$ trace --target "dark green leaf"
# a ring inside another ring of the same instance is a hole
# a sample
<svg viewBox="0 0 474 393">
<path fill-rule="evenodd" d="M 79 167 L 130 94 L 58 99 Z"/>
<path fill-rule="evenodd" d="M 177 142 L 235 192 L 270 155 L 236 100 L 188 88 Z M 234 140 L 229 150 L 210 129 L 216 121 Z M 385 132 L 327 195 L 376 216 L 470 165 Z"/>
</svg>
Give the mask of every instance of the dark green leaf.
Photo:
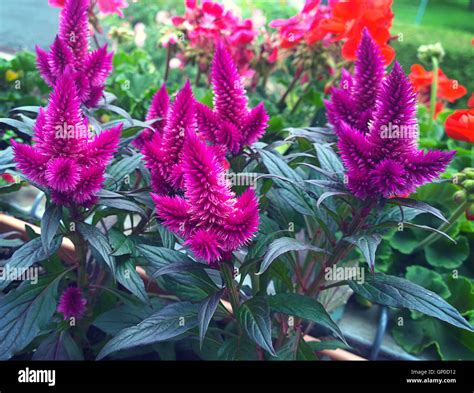
<svg viewBox="0 0 474 393">
<path fill-rule="evenodd" d="M 104 198 L 99 201 L 99 204 L 105 206 L 114 208 L 131 212 L 137 213 L 143 217 L 147 217 L 145 211 L 139 206 L 135 203 L 127 199 L 123 198 Z"/>
<path fill-rule="evenodd" d="M 242 326 L 249 337 L 256 343 L 272 355 L 276 356 L 272 343 L 271 326 L 271 321 L 269 311 L 269 309 L 266 298 L 262 297 L 254 297 L 241 305 L 237 312 L 237 317 L 241 326 Z"/>
<path fill-rule="evenodd" d="M 405 308 L 418 311 L 429 316 L 434 317 L 463 329 L 474 331 L 473 327 L 461 316 L 457 310 L 436 294 L 406 280 L 401 278 L 387 275 L 380 273 L 367 276 L 365 284 L 359 284 L 353 280 L 349 282 L 350 287 L 357 293 L 370 301 L 392 307 Z"/>
<path fill-rule="evenodd" d="M 261 265 L 260 270 L 257 274 L 261 274 L 267 270 L 267 269 L 274 260 L 283 254 L 290 251 L 302 251 L 309 250 L 318 253 L 327 253 L 326 251 L 318 247 L 308 244 L 303 243 L 293 238 L 285 237 L 274 240 L 270 245 Z"/>
<path fill-rule="evenodd" d="M 392 198 L 387 200 L 387 203 L 397 204 L 398 205 L 405 206 L 419 210 L 433 215 L 443 221 L 447 223 L 448 221 L 440 211 L 432 206 L 424 202 L 413 199 L 407 198 Z"/>
<path fill-rule="evenodd" d="M 113 250 L 110 245 L 106 236 L 95 227 L 91 225 L 79 222 L 77 225 L 77 229 L 89 244 L 90 244 L 91 248 L 97 252 L 110 269 L 113 275 L 115 276 L 115 258 L 111 255 Z"/>
<path fill-rule="evenodd" d="M 207 329 L 212 318 L 215 312 L 224 293 L 224 289 L 219 291 L 203 300 L 200 305 L 198 315 L 199 328 L 200 348 L 202 346 Z"/>
<path fill-rule="evenodd" d="M 268 297 L 268 303 L 273 311 L 308 320 L 321 325 L 329 329 L 337 335 L 341 340 L 345 342 L 343 335 L 338 326 L 320 303 L 316 300 L 307 296 L 291 293 L 282 293 Z"/>
<path fill-rule="evenodd" d="M 137 272 L 135 266 L 131 260 L 127 260 L 118 264 L 117 269 L 116 275 L 117 281 L 125 287 L 142 301 L 145 303 L 149 303 L 149 300 L 145 287 L 143 280 Z"/>
<path fill-rule="evenodd" d="M 49 335 L 41 344 L 35 352 L 33 356 L 33 360 L 48 360 L 61 361 L 84 360 L 83 355 L 80 349 L 67 331 L 60 331 Z"/>
<path fill-rule="evenodd" d="M 362 253 L 368 264 L 371 271 L 374 272 L 375 262 L 375 255 L 377 248 L 383 238 L 377 233 L 371 234 L 361 234 L 343 238 L 348 242 L 358 247 Z"/>
<path fill-rule="evenodd" d="M 178 336 L 197 326 L 197 306 L 188 302 L 172 303 L 136 325 L 125 329 L 120 332 L 104 346 L 96 358 L 101 359 L 110 354 L 117 351 L 158 342 L 169 340 Z"/>
<path fill-rule="evenodd" d="M 162 267 L 155 271 L 152 276 L 156 278 L 163 275 L 177 273 L 186 272 L 199 269 L 203 269 L 210 266 L 197 262 L 193 261 L 188 262 L 187 260 L 183 262 L 176 262 Z"/>
<path fill-rule="evenodd" d="M 62 215 L 62 205 L 50 204 L 46 209 L 41 220 L 41 237 L 43 246 L 45 251 L 48 252 L 50 248 L 53 239 L 56 234 L 57 230 L 59 226 Z"/>
<path fill-rule="evenodd" d="M 36 284 L 25 282 L 19 287 L 0 297 L 0 338 L 0 359 L 4 360 L 8 359 L 20 351 L 32 341 L 40 332 L 50 320 L 56 310 L 58 285 L 59 281 L 62 276 L 52 278 L 50 277 L 42 279 Z"/>
</svg>

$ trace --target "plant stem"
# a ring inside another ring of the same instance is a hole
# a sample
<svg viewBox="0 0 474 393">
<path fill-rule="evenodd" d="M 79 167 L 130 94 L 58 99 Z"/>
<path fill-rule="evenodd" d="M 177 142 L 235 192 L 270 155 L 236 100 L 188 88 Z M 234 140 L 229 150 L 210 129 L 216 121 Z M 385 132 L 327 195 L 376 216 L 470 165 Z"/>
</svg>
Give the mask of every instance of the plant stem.
<svg viewBox="0 0 474 393">
<path fill-rule="evenodd" d="M 354 245 L 344 240 L 344 237 L 351 236 L 359 230 L 364 224 L 366 219 L 376 202 L 375 200 L 371 199 L 364 202 L 359 211 L 352 221 L 346 233 L 338 242 L 332 254 L 328 258 L 322 266 L 313 284 L 309 287 L 308 294 L 310 296 L 316 295 L 319 291 L 321 285 L 324 281 L 324 277 L 326 269 L 331 267 L 336 264 L 346 256 L 352 249 Z"/>
<path fill-rule="evenodd" d="M 429 131 L 431 134 L 433 122 L 435 115 L 437 97 L 438 83 L 438 73 L 439 65 L 437 57 L 432 57 L 432 68 L 433 76 L 431 88 L 430 99 L 430 116 L 428 124 L 428 133 Z"/>
<path fill-rule="evenodd" d="M 449 218 L 448 222 L 444 222 L 443 224 L 438 227 L 438 230 L 442 232 L 447 232 L 454 225 L 457 220 L 464 212 L 467 208 L 468 204 L 469 203 L 465 202 L 459 206 L 452 214 Z M 420 250 L 424 247 L 431 244 L 437 240 L 441 236 L 438 232 L 433 232 L 417 245 L 413 252 Z"/>
<path fill-rule="evenodd" d="M 231 303 L 234 316 L 236 316 L 237 311 L 239 307 L 239 298 L 236 286 L 234 281 L 232 267 L 227 263 L 223 263 L 222 266 L 221 271 L 223 274 L 224 281 L 229 293 Z"/>
<path fill-rule="evenodd" d="M 286 98 L 296 85 L 302 74 L 302 72 L 298 72 L 298 69 L 293 79 L 289 85 L 287 89 L 279 101 L 277 105 L 277 106 L 280 111 L 280 112 L 284 109 L 285 105 Z"/>
</svg>

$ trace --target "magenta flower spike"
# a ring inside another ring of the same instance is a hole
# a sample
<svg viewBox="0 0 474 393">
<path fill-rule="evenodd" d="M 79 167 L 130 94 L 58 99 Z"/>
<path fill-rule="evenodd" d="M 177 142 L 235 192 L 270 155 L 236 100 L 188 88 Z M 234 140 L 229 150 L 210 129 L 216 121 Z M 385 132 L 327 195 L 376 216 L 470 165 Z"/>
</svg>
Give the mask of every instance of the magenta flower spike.
<svg viewBox="0 0 474 393">
<path fill-rule="evenodd" d="M 47 84 L 53 87 L 67 68 L 73 71 L 80 101 L 88 107 L 96 106 L 103 94 L 105 81 L 112 68 L 112 53 L 107 51 L 106 45 L 89 53 L 88 44 L 89 36 L 88 15 L 87 15 L 90 4 L 89 0 L 65 0 L 64 7 L 61 11 L 60 16 L 59 33 L 51 47 L 49 53 L 36 46 L 37 60 L 37 67 L 41 75 Z"/>
<path fill-rule="evenodd" d="M 186 132 L 195 130 L 196 124 L 195 118 L 196 112 L 195 110 L 196 106 L 189 81 L 187 81 L 176 97 L 175 101 L 166 113 L 166 117 L 162 132 L 158 129 L 152 134 L 151 139 L 143 144 L 142 150 L 147 167 L 151 169 L 151 186 L 153 191 L 157 193 L 164 193 L 181 190 L 183 186 L 183 174 L 181 162 L 182 153 Z M 156 101 L 160 101 L 160 108 L 164 109 L 163 103 L 167 102 L 165 96 L 166 89 L 162 88 L 155 97 Z"/>
<path fill-rule="evenodd" d="M 347 171 L 347 187 L 359 198 L 404 196 L 415 191 L 417 187 L 435 179 L 446 169 L 456 152 L 426 151 L 419 150 L 417 145 L 418 129 L 416 117 L 416 100 L 413 87 L 399 64 L 395 63 L 390 74 L 385 75 L 379 48 L 365 29 L 358 53 L 359 58 L 356 62 L 354 77 L 344 72 L 341 79 L 341 87 L 332 91 L 331 99 L 327 101 L 328 117 L 338 137 L 338 148 Z"/>
<path fill-rule="evenodd" d="M 229 258 L 232 252 L 249 242 L 258 230 L 259 219 L 258 202 L 253 189 L 248 189 L 240 197 L 236 197 L 225 177 L 225 171 L 213 148 L 200 139 L 194 131 L 187 130 L 183 149 L 182 168 L 184 175 L 184 196 L 171 196 L 151 194 L 156 205 L 157 215 L 169 229 L 185 239 L 185 243 L 197 258 L 215 266 L 219 261 Z"/>
<path fill-rule="evenodd" d="M 62 293 L 57 307 L 57 311 L 63 314 L 64 320 L 68 320 L 73 317 L 79 319 L 83 316 L 86 310 L 86 306 L 87 302 L 83 297 L 81 292 L 79 288 L 75 287 L 69 287 Z"/>
<path fill-rule="evenodd" d="M 167 119 L 169 107 L 169 96 L 165 84 L 163 84 L 161 88 L 154 94 L 146 116 L 147 121 L 158 119 L 151 125 L 152 129 L 148 128 L 142 131 L 142 132 L 133 142 L 134 146 L 141 150 L 146 142 L 151 141 L 155 132 L 161 136 Z"/>
<path fill-rule="evenodd" d="M 37 184 L 50 190 L 53 201 L 58 204 L 69 206 L 75 205 L 88 207 L 96 201 L 96 194 L 102 187 L 105 169 L 117 148 L 121 132 L 122 124 L 94 136 L 89 131 L 87 122 L 80 108 L 80 101 L 73 73 L 68 67 L 58 79 L 49 99 L 49 104 L 45 111 L 40 109 L 34 128 L 33 146 L 12 142 L 16 162 L 18 167 L 28 179 Z"/>
<path fill-rule="evenodd" d="M 198 104 L 196 117 L 199 129 L 205 138 L 214 144 L 225 146 L 227 150 L 233 154 L 238 154 L 244 146 L 250 145 L 257 141 L 263 134 L 268 125 L 269 118 L 262 103 L 253 109 L 249 111 L 246 92 L 237 68 L 231 56 L 221 42 L 217 47 L 212 64 L 211 80 L 214 92 L 214 106 L 213 110 L 202 104 Z"/>
</svg>

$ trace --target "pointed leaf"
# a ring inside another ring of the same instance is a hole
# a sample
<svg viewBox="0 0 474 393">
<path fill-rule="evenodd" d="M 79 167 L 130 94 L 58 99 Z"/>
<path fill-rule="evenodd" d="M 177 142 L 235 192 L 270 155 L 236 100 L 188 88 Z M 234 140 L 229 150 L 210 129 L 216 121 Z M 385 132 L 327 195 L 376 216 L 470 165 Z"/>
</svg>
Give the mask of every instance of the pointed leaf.
<svg viewBox="0 0 474 393">
<path fill-rule="evenodd" d="M 208 297 L 202 301 L 199 307 L 198 317 L 199 327 L 199 333 L 200 345 L 201 349 L 206 333 L 207 329 L 212 318 L 216 310 L 223 295 L 225 290 L 223 289 Z"/>
<path fill-rule="evenodd" d="M 104 346 L 96 358 L 101 359 L 110 354 L 117 351 L 158 342 L 169 340 L 178 336 L 197 326 L 198 322 L 197 317 L 197 306 L 187 302 L 181 302 L 168 305 L 136 325 L 125 329 L 120 332 Z"/>
<path fill-rule="evenodd" d="M 327 253 L 327 251 L 315 246 L 308 244 L 303 243 L 293 238 L 285 237 L 274 240 L 270 245 L 261 265 L 260 270 L 257 274 L 261 274 L 265 272 L 273 261 L 280 256 L 285 253 L 291 251 L 300 251 L 309 250 L 318 253 Z"/>
<path fill-rule="evenodd" d="M 237 312 L 237 317 L 241 326 L 242 326 L 249 337 L 256 343 L 268 352 L 273 356 L 276 356 L 272 343 L 271 326 L 271 321 L 269 311 L 269 309 L 266 298 L 262 297 L 255 297 L 241 305 Z"/>
<path fill-rule="evenodd" d="M 474 328 L 461 316 L 457 310 L 444 300 L 440 296 L 404 279 L 379 273 L 367 276 L 365 284 L 359 284 L 354 281 L 349 281 L 350 287 L 357 293 L 370 301 L 392 307 L 405 308 L 418 311 L 429 316 L 434 317 L 463 329 L 474 331 Z"/>
<path fill-rule="evenodd" d="M 301 295 L 294 293 L 282 293 L 268 297 L 268 302 L 271 309 L 273 311 L 296 317 L 305 319 L 321 325 L 329 329 L 336 334 L 336 336 L 345 342 L 345 340 L 339 327 L 338 326 L 320 303 L 316 300 L 307 296 Z"/>
<path fill-rule="evenodd" d="M 377 248 L 383 238 L 377 233 L 371 234 L 363 234 L 347 237 L 343 239 L 348 242 L 358 247 L 362 253 L 368 264 L 372 272 L 374 271 L 375 261 L 375 255 Z"/>
<path fill-rule="evenodd" d="M 62 217 L 62 205 L 50 204 L 46 209 L 41 220 L 41 237 L 43 246 L 45 251 L 48 252 L 50 248 L 52 240 L 56 234 L 58 228 Z"/>
</svg>

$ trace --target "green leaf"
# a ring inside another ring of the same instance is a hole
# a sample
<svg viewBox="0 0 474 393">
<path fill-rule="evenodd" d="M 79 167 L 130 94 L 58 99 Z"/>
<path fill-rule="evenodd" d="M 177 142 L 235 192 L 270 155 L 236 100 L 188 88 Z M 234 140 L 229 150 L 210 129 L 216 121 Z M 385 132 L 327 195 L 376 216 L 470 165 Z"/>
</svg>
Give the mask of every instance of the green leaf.
<svg viewBox="0 0 474 393">
<path fill-rule="evenodd" d="M 94 320 L 93 324 L 106 333 L 113 336 L 115 335 L 124 329 L 136 325 L 154 313 L 163 308 L 163 301 L 156 298 L 152 298 L 149 304 L 141 303 L 136 305 L 134 304 L 122 304 L 101 314 Z"/>
<path fill-rule="evenodd" d="M 291 360 L 309 360 L 313 361 L 318 359 L 317 358 L 314 352 L 308 344 L 302 338 L 297 335 L 293 335 L 278 351 L 277 354 L 277 358 L 272 360 L 286 361 Z M 298 340 L 298 342 L 295 341 Z"/>
<path fill-rule="evenodd" d="M 230 339 L 226 340 L 219 350 L 218 353 L 218 359 L 227 361 L 230 360 L 258 360 L 255 344 L 251 340 L 244 336 L 242 337 L 233 337 Z"/>
<path fill-rule="evenodd" d="M 444 299 L 448 299 L 451 293 L 443 278 L 440 274 L 433 270 L 428 269 L 422 266 L 415 265 L 407 267 L 406 272 L 405 278 L 410 281 L 430 291 L 434 292 L 440 296 Z"/>
<path fill-rule="evenodd" d="M 135 203 L 127 199 L 123 198 L 102 198 L 99 202 L 100 205 L 127 211 L 137 213 L 143 217 L 146 217 L 146 213 L 142 208 Z"/>
<path fill-rule="evenodd" d="M 474 328 L 461 316 L 457 310 L 436 294 L 425 289 L 407 280 L 397 277 L 386 275 L 381 273 L 377 273 L 372 275 L 367 276 L 365 284 L 359 284 L 354 281 L 349 282 L 350 287 L 358 294 L 372 302 L 399 308 L 406 308 L 418 311 L 429 316 L 434 317 L 463 329 L 474 331 Z"/>
<path fill-rule="evenodd" d="M 108 266 L 115 277 L 116 266 L 115 265 L 115 258 L 111 255 L 113 251 L 106 236 L 95 227 L 91 225 L 79 222 L 77 224 L 77 229 L 85 239 L 90 245 L 92 249 L 96 251 L 103 260 Z"/>
<path fill-rule="evenodd" d="M 254 297 L 241 305 L 237 312 L 237 317 L 240 324 L 242 326 L 249 337 L 251 339 L 273 356 L 276 356 L 272 343 L 271 327 L 271 323 L 269 309 L 266 298 L 262 297 Z"/>
<path fill-rule="evenodd" d="M 110 354 L 117 351 L 158 342 L 169 340 L 178 336 L 197 326 L 198 322 L 197 317 L 197 306 L 188 302 L 172 303 L 134 326 L 125 329 L 120 332 L 104 346 L 96 358 L 101 359 Z"/>
<path fill-rule="evenodd" d="M 41 220 L 41 237 L 43 246 L 45 251 L 48 252 L 50 248 L 53 239 L 58 229 L 62 215 L 62 206 L 51 203 L 46 209 Z"/>
<path fill-rule="evenodd" d="M 26 281 L 16 289 L 12 290 L 6 295 L 0 296 L 0 338 L 0 360 L 4 360 L 8 359 L 26 347 L 40 332 L 50 320 L 56 310 L 57 302 L 58 283 L 62 275 L 55 277 L 42 278 L 36 285 Z"/>
<path fill-rule="evenodd" d="M 466 237 L 460 236 L 456 238 L 457 244 L 454 244 L 450 241 L 444 238 L 439 239 L 433 243 L 424 247 L 425 256 L 427 261 L 431 266 L 452 269 L 459 267 L 469 256 L 470 250 L 469 243 Z"/>
<path fill-rule="evenodd" d="M 105 183 L 107 188 L 115 184 L 120 184 L 128 174 L 130 174 L 139 164 L 143 157 L 143 154 L 135 154 L 128 157 L 123 158 L 112 165 L 108 169 L 107 173 L 109 177 Z"/>
<path fill-rule="evenodd" d="M 169 274 L 187 272 L 195 270 L 200 269 L 208 268 L 209 266 L 198 262 L 192 261 L 184 261 L 182 262 L 176 262 L 162 267 L 155 271 L 152 276 L 154 278 L 165 275 Z"/>
<path fill-rule="evenodd" d="M 135 266 L 131 260 L 127 260 L 127 261 L 119 263 L 117 266 L 117 270 L 116 275 L 117 281 L 121 284 L 141 300 L 145 303 L 149 303 L 149 299 L 145 287 L 143 280 L 137 272 Z"/>
<path fill-rule="evenodd" d="M 201 348 L 206 334 L 207 329 L 212 318 L 216 310 L 223 295 L 225 290 L 223 289 L 208 297 L 202 301 L 199 307 L 198 317 L 199 327 L 199 332 L 200 346 Z"/>
<path fill-rule="evenodd" d="M 80 360 L 84 360 L 82 352 L 70 335 L 68 331 L 60 331 L 49 335 L 41 344 L 35 352 L 32 359 L 35 360 L 48 360 L 61 361 Z"/>
<path fill-rule="evenodd" d="M 260 270 L 257 274 L 261 274 L 265 272 L 272 262 L 277 258 L 283 254 L 290 251 L 302 251 L 309 250 L 318 253 L 323 253 L 327 254 L 328 252 L 318 247 L 308 244 L 303 243 L 293 238 L 284 237 L 274 240 L 270 245 L 266 254 L 265 255 L 261 265 Z"/>
<path fill-rule="evenodd" d="M 338 177 L 342 177 L 345 171 L 343 164 L 338 156 L 330 146 L 318 144 L 314 144 L 317 154 L 320 165 L 322 169 L 327 171 L 338 175 Z"/>
<path fill-rule="evenodd" d="M 136 247 L 140 253 L 158 269 L 173 263 L 182 262 L 193 262 L 190 258 L 183 253 L 175 250 L 171 250 L 167 248 L 141 244 Z"/>
<path fill-rule="evenodd" d="M 277 312 L 311 321 L 321 325 L 329 329 L 333 332 L 345 343 L 345 340 L 338 326 L 320 303 L 316 300 L 307 296 L 301 295 L 294 293 L 283 293 L 267 297 L 271 310 Z"/>
<path fill-rule="evenodd" d="M 33 136 L 33 132 L 32 128 L 25 123 L 18 120 L 7 118 L 0 118 L 0 124 L 4 124 L 17 130 L 27 135 L 32 136 Z"/>
<path fill-rule="evenodd" d="M 371 271 L 373 272 L 375 267 L 375 256 L 377 248 L 383 238 L 377 233 L 372 234 L 361 234 L 344 238 L 348 242 L 358 247 L 362 253 L 368 264 Z"/>
<path fill-rule="evenodd" d="M 447 219 L 444 216 L 439 210 L 428 204 L 424 202 L 413 199 L 407 198 L 392 198 L 387 200 L 387 203 L 410 207 L 433 215 L 443 221 L 448 223 Z"/>
<path fill-rule="evenodd" d="M 58 250 L 62 242 L 62 236 L 58 236 L 53 241 L 48 252 L 44 250 L 41 237 L 38 237 L 30 241 L 15 251 L 4 267 L 7 269 L 15 269 L 19 272 L 27 269 L 35 263 L 46 260 Z M 7 287 L 10 282 L 9 280 L 3 280 L 0 284 L 0 289 Z"/>
</svg>

